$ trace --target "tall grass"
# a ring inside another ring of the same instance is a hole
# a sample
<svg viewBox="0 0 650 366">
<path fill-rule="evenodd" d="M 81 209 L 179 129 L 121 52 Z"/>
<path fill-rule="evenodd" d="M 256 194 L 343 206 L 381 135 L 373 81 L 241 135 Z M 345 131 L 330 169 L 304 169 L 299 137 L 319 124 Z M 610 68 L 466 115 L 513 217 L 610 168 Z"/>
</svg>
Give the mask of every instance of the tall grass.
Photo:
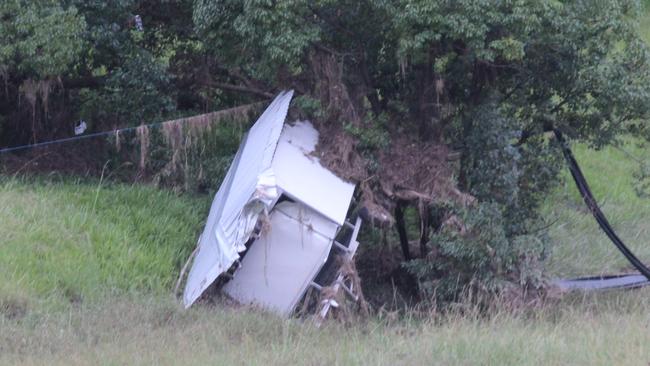
<svg viewBox="0 0 650 366">
<path fill-rule="evenodd" d="M 406 320 L 397 322 L 375 319 L 349 327 L 333 322 L 318 330 L 309 322 L 287 321 L 265 314 L 220 306 L 214 307 L 197 307 L 185 312 L 169 300 L 152 298 L 142 299 L 109 299 L 102 305 L 76 307 L 64 312 L 30 315 L 18 323 L 0 319 L 0 364 L 47 365 L 180 365 L 287 365 L 291 364 L 318 365 L 427 365 L 431 364 L 502 365 L 644 365 L 650 361 L 650 334 L 647 330 L 650 319 L 646 311 L 650 299 L 638 293 L 631 294 L 624 302 L 616 298 L 595 300 L 591 298 L 577 299 L 571 304 L 550 305 L 532 314 L 493 313 L 491 318 L 480 318 L 463 314 L 449 314 L 415 322 Z"/>
</svg>

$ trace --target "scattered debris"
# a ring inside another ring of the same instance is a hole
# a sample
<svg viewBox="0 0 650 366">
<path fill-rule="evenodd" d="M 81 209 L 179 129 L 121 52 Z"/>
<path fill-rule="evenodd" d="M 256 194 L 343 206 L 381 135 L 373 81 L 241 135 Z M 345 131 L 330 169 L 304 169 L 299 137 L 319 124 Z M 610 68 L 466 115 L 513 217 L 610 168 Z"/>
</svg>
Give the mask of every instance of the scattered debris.
<svg viewBox="0 0 650 366">
<path fill-rule="evenodd" d="M 562 291 L 570 291 L 579 290 L 583 291 L 594 290 L 628 289 L 643 287 L 649 285 L 650 285 L 650 281 L 644 275 L 636 274 L 618 274 L 616 275 L 612 275 L 587 277 L 572 279 L 562 279 L 553 281 L 553 284 Z"/>
<path fill-rule="evenodd" d="M 335 298 L 340 288 L 356 300 L 361 299 L 358 281 L 353 285 L 350 281 L 351 277 L 337 258 L 342 256 L 350 262 L 359 244 L 356 239 L 362 221 L 358 216 L 353 223 L 347 218 L 356 185 L 343 180 L 321 165 L 313 153 L 318 141 L 318 133 L 309 121 L 297 121 L 291 124 L 284 124 L 293 91 L 279 94 L 250 130 L 242 143 L 224 180 L 214 199 L 188 278 L 183 296 L 184 307 L 190 307 L 218 277 L 231 277 L 222 287 L 223 292 L 243 304 L 252 304 L 286 316 L 291 315 L 310 287 L 320 291 L 325 288 L 331 289 L 317 311 L 323 319 L 332 306 L 338 305 Z"/>
<path fill-rule="evenodd" d="M 135 15 L 134 17 L 135 27 L 137 31 L 142 32 L 144 31 L 143 26 L 142 19 L 140 15 Z"/>
<path fill-rule="evenodd" d="M 85 121 L 84 120 L 80 120 L 78 125 L 74 127 L 74 131 L 75 135 L 79 135 L 83 134 L 86 130 L 87 129 L 87 125 Z"/>
</svg>

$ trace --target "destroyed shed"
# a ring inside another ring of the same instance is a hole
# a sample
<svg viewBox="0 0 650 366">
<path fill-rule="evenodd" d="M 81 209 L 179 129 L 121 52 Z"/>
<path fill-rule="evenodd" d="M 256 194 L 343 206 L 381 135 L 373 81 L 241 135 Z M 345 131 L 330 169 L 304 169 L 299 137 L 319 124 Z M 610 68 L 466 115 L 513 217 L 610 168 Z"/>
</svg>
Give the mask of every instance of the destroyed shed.
<svg viewBox="0 0 650 366">
<path fill-rule="evenodd" d="M 325 287 L 331 290 L 320 303 L 320 314 L 324 317 L 331 306 L 338 306 L 332 295 L 340 289 L 355 298 L 355 288 L 346 282 L 345 274 L 341 269 L 341 259 L 350 261 L 358 246 L 356 239 L 361 223 L 359 217 L 352 222 L 347 218 L 356 185 L 343 180 L 321 165 L 313 153 L 318 142 L 318 133 L 309 121 L 285 122 L 293 91 L 287 91 L 277 96 L 252 127 L 244 139 L 213 201 L 205 227 L 200 238 L 183 296 L 184 307 L 190 307 L 217 278 L 223 278 L 222 291 L 239 303 L 257 306 L 285 316 L 290 316 L 310 286 L 319 291 Z"/>
</svg>

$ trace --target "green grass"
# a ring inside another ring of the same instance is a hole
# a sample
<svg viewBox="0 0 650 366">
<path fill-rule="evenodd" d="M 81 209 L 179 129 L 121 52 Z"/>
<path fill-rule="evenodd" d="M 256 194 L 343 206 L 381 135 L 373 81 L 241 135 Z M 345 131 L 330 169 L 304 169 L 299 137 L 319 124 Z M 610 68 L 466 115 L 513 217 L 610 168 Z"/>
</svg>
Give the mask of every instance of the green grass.
<svg viewBox="0 0 650 366">
<path fill-rule="evenodd" d="M 29 183 L 18 180 L 0 181 L 0 238 L 2 255 L 0 255 L 0 304 L 9 297 L 40 302 L 44 306 L 102 299 L 108 292 L 116 294 L 134 292 L 160 294 L 170 291 L 180 261 L 191 252 L 207 207 L 204 199 L 177 197 L 170 193 L 143 186 L 84 184 L 71 182 L 63 183 Z"/>
<path fill-rule="evenodd" d="M 209 205 L 210 198 L 179 196 L 147 186 L 103 185 L 96 183 L 31 181 L 11 179 L 0 182 L 0 230 L 2 234 L 0 262 L 0 364 L 42 365 L 193 364 L 242 364 L 265 365 L 306 364 L 371 364 L 375 365 L 452 364 L 528 365 L 533 364 L 636 365 L 650 362 L 650 314 L 650 289 L 551 300 L 527 312 L 494 311 L 489 317 L 477 317 L 470 312 L 397 319 L 390 313 L 350 326 L 332 322 L 317 330 L 309 321 L 281 319 L 252 310 L 218 304 L 183 310 L 169 293 L 181 262 L 193 246 Z M 546 204 L 545 213 L 550 220 L 558 220 L 549 231 L 556 244 L 550 260 L 550 276 L 592 274 L 602 270 L 615 271 L 626 265 L 585 211 L 571 180 L 567 180 Z M 644 258 L 650 258 L 650 249 L 644 246 L 650 236 L 650 202 L 635 197 L 630 173 L 635 165 L 621 151 L 611 148 L 596 152 L 579 146 L 575 153 L 603 206 L 616 228 Z M 624 148 L 639 158 L 650 158 L 650 150 L 630 145 Z"/>
<path fill-rule="evenodd" d="M 308 322 L 281 319 L 266 314 L 222 306 L 198 307 L 185 311 L 169 300 L 152 297 L 145 299 L 107 299 L 103 305 L 74 307 L 66 311 L 53 313 L 32 313 L 18 322 L 0 318 L 0 364 L 46 365 L 206 365 L 281 365 L 294 364 L 317 365 L 424 365 L 428 364 L 495 365 L 555 365 L 562 364 L 603 365 L 643 365 L 650 361 L 650 334 L 647 330 L 650 320 L 647 310 L 650 300 L 646 293 L 630 292 L 624 301 L 619 298 L 599 299 L 574 299 L 570 302 L 547 306 L 529 314 L 495 313 L 489 320 L 467 315 L 432 316 L 426 321 L 403 320 L 395 322 L 377 319 L 347 327 L 331 322 L 319 330 Z"/>
<path fill-rule="evenodd" d="M 612 147 L 597 151 L 581 146 L 576 146 L 574 150 L 577 159 L 602 209 L 619 235 L 638 256 L 646 262 L 650 264 L 650 198 L 639 198 L 634 190 L 634 182 L 633 173 L 638 166 L 634 159 L 650 161 L 650 148 L 629 142 L 619 149 Z M 600 229 L 592 216 L 586 209 L 568 172 L 563 184 L 553 197 L 549 197 L 544 210 L 548 221 L 556 223 L 550 228 L 550 235 L 554 242 L 554 248 L 549 261 L 548 268 L 551 276 L 574 276 L 618 272 L 631 268 L 626 261 Z"/>
</svg>

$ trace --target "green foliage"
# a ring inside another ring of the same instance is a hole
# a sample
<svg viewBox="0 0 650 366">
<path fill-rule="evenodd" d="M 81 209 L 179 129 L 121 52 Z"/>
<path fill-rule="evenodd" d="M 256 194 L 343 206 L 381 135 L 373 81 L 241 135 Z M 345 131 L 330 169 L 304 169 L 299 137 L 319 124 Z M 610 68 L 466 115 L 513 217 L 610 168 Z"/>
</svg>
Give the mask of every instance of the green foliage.
<svg viewBox="0 0 650 366">
<path fill-rule="evenodd" d="M 574 137 L 587 139 L 600 146 L 611 141 L 614 136 L 635 124 L 635 116 L 645 116 L 647 112 L 649 70 L 646 46 L 638 40 L 636 21 L 640 7 L 633 1 L 575 1 L 562 3 L 547 1 L 498 2 L 488 1 L 427 2 L 406 1 L 403 12 L 396 12 L 395 23 L 400 35 L 399 56 L 408 64 L 420 64 L 433 57 L 435 61 L 449 58 L 449 53 L 455 54 L 454 62 L 438 69 L 455 104 L 474 107 L 482 104 L 494 96 L 495 90 L 505 96 L 499 103 L 511 106 L 513 115 L 526 131 L 542 131 L 550 116 L 555 126 L 564 129 Z"/>
<path fill-rule="evenodd" d="M 12 1 L 0 4 L 0 68 L 4 86 L 4 102 L 0 104 L 0 115 L 9 117 L 10 122 L 0 138 L 13 144 L 24 143 L 27 136 L 40 138 L 51 139 L 61 134 L 68 137 L 75 120 L 84 119 L 92 131 L 151 122 L 177 113 L 176 97 L 178 89 L 168 68 L 176 65 L 176 49 L 185 49 L 193 40 L 187 36 L 187 29 L 192 29 L 189 17 L 192 13 L 179 11 L 175 7 L 188 6 L 185 2 L 166 2 L 156 7 L 146 2 L 123 0 L 109 2 L 99 1 Z M 143 12 L 143 31 L 135 28 L 135 15 Z M 172 13 L 186 18 L 167 21 Z M 31 107 L 27 110 L 21 101 L 25 96 Z M 23 120 L 32 120 L 31 126 L 27 129 Z M 183 35 L 188 37 L 181 42 L 177 38 Z"/>
<path fill-rule="evenodd" d="M 292 102 L 292 106 L 298 110 L 303 114 L 305 118 L 313 118 L 320 119 L 324 117 L 322 105 L 318 99 L 308 96 L 304 95 L 300 95 L 293 98 Z"/>
<path fill-rule="evenodd" d="M 133 54 L 126 55 L 123 64 L 113 70 L 107 78 L 104 87 L 100 90 L 86 90 L 82 91 L 83 104 L 79 113 L 85 119 L 92 122 L 97 121 L 99 125 L 114 125 L 130 126 L 151 123 L 168 115 L 175 110 L 171 80 L 164 65 L 157 60 L 148 51 L 135 49 Z"/>
<path fill-rule="evenodd" d="M 133 291 L 161 294 L 169 292 L 183 260 L 192 251 L 206 208 L 206 201 L 186 197 L 182 198 L 150 187 L 63 182 L 56 183 L 38 182 L 26 183 L 20 180 L 3 180 L 0 184 L 0 223 L 3 235 L 3 253 L 0 259 L 2 284 L 0 289 L 15 286 L 32 297 L 73 302 L 92 302 L 110 293 L 127 293 Z"/>
<path fill-rule="evenodd" d="M 476 125 L 465 139 L 465 144 L 467 148 L 466 161 L 463 167 L 467 176 L 466 184 L 471 194 L 481 201 L 493 201 L 505 205 L 510 205 L 517 201 L 520 191 L 519 182 L 523 173 L 521 168 L 522 152 L 511 144 L 518 138 L 518 127 L 513 119 L 503 116 L 497 104 L 491 103 L 477 109 L 475 113 L 467 117 Z"/>
<path fill-rule="evenodd" d="M 357 142 L 357 149 L 365 161 L 367 168 L 370 173 L 374 173 L 381 168 L 377 158 L 377 153 L 382 150 L 387 148 L 390 144 L 390 135 L 386 128 L 387 126 L 387 115 L 383 114 L 375 118 L 372 116 L 360 126 L 352 124 L 346 124 L 344 127 L 345 131 L 353 136 Z"/>
<path fill-rule="evenodd" d="M 350 124 L 345 125 L 345 130 L 356 138 L 358 142 L 358 148 L 364 152 L 372 152 L 387 148 L 390 142 L 390 137 L 388 131 L 386 131 L 386 126 L 387 122 L 386 115 L 382 115 L 377 118 L 372 118 L 361 126 L 357 126 Z"/>
<path fill-rule="evenodd" d="M 479 201 L 476 207 L 446 209 L 442 207 L 436 208 L 448 219 L 431 238 L 435 255 L 409 262 L 406 267 L 419 279 L 421 289 L 428 295 L 444 301 L 455 299 L 469 287 L 473 291 L 477 291 L 487 295 L 496 293 L 513 284 L 538 290 L 544 282 L 542 263 L 550 249 L 550 241 L 545 232 L 538 230 L 546 224 L 538 212 L 546 196 L 559 178 L 559 150 L 542 138 L 531 141 L 524 147 L 518 148 L 512 145 L 519 135 L 516 120 L 504 116 L 496 104 L 491 103 L 476 110 L 474 114 L 467 116 L 476 125 L 465 139 L 467 150 L 463 167 L 468 191 Z"/>
<path fill-rule="evenodd" d="M 301 65 L 303 54 L 311 43 L 319 39 L 319 28 L 305 21 L 310 15 L 310 1 L 300 0 L 273 2 L 265 0 L 242 1 L 232 0 L 197 0 L 194 4 L 193 20 L 197 30 L 205 39 L 205 43 L 210 50 L 218 55 L 218 59 L 229 67 L 236 67 L 256 78 L 274 80 L 278 70 L 285 70 L 292 74 L 300 73 L 303 69 Z"/>
<path fill-rule="evenodd" d="M 79 60 L 83 48 L 88 46 L 82 36 L 86 26 L 85 19 L 74 6 L 66 7 L 56 1 L 30 1 L 8 0 L 0 4 L 0 63 L 13 72 L 17 72 L 27 77 L 38 79 L 63 75 L 69 72 L 74 63 Z"/>
<path fill-rule="evenodd" d="M 505 217 L 503 206 L 496 203 L 480 203 L 475 208 L 451 210 L 454 224 L 450 223 L 443 226 L 441 230 L 432 236 L 433 250 L 429 257 L 416 259 L 404 265 L 417 277 L 421 291 L 429 298 L 441 301 L 459 300 L 459 296 L 469 290 L 474 294 L 478 293 L 485 299 L 508 286 L 515 285 L 532 288 L 540 288 L 542 284 L 542 270 L 541 261 L 546 245 L 541 239 L 533 235 L 508 236 L 504 228 Z"/>
<path fill-rule="evenodd" d="M 436 255 L 414 261 L 406 266 L 420 281 L 420 288 L 427 294 L 443 301 L 454 300 L 467 289 L 487 295 L 497 293 L 514 284 L 528 288 L 539 289 L 544 281 L 542 264 L 552 244 L 545 232 L 538 229 L 546 224 L 539 214 L 540 205 L 558 180 L 559 170 L 562 166 L 559 150 L 544 137 L 532 138 L 525 146 L 517 147 L 513 145 L 519 138 L 521 127 L 518 120 L 507 116 L 496 103 L 490 102 L 466 117 L 474 126 L 464 140 L 466 151 L 461 169 L 465 187 L 479 202 L 477 207 L 447 210 L 446 216 L 453 222 L 458 222 L 461 227 L 445 226 L 431 237 Z"/>
<path fill-rule="evenodd" d="M 489 104 L 480 108 L 467 118 L 472 120 L 475 126 L 466 138 L 466 155 L 461 174 L 466 177 L 465 184 L 469 192 L 481 202 L 494 202 L 502 206 L 505 211 L 505 219 L 502 224 L 508 236 L 523 234 L 540 225 L 537 211 L 545 196 L 555 185 L 559 178 L 558 174 L 563 167 L 563 162 L 559 149 L 544 136 L 539 136 L 528 141 L 526 145 L 518 147 L 512 145 L 518 140 L 521 128 L 513 117 L 506 117 L 496 104 Z"/>
</svg>

